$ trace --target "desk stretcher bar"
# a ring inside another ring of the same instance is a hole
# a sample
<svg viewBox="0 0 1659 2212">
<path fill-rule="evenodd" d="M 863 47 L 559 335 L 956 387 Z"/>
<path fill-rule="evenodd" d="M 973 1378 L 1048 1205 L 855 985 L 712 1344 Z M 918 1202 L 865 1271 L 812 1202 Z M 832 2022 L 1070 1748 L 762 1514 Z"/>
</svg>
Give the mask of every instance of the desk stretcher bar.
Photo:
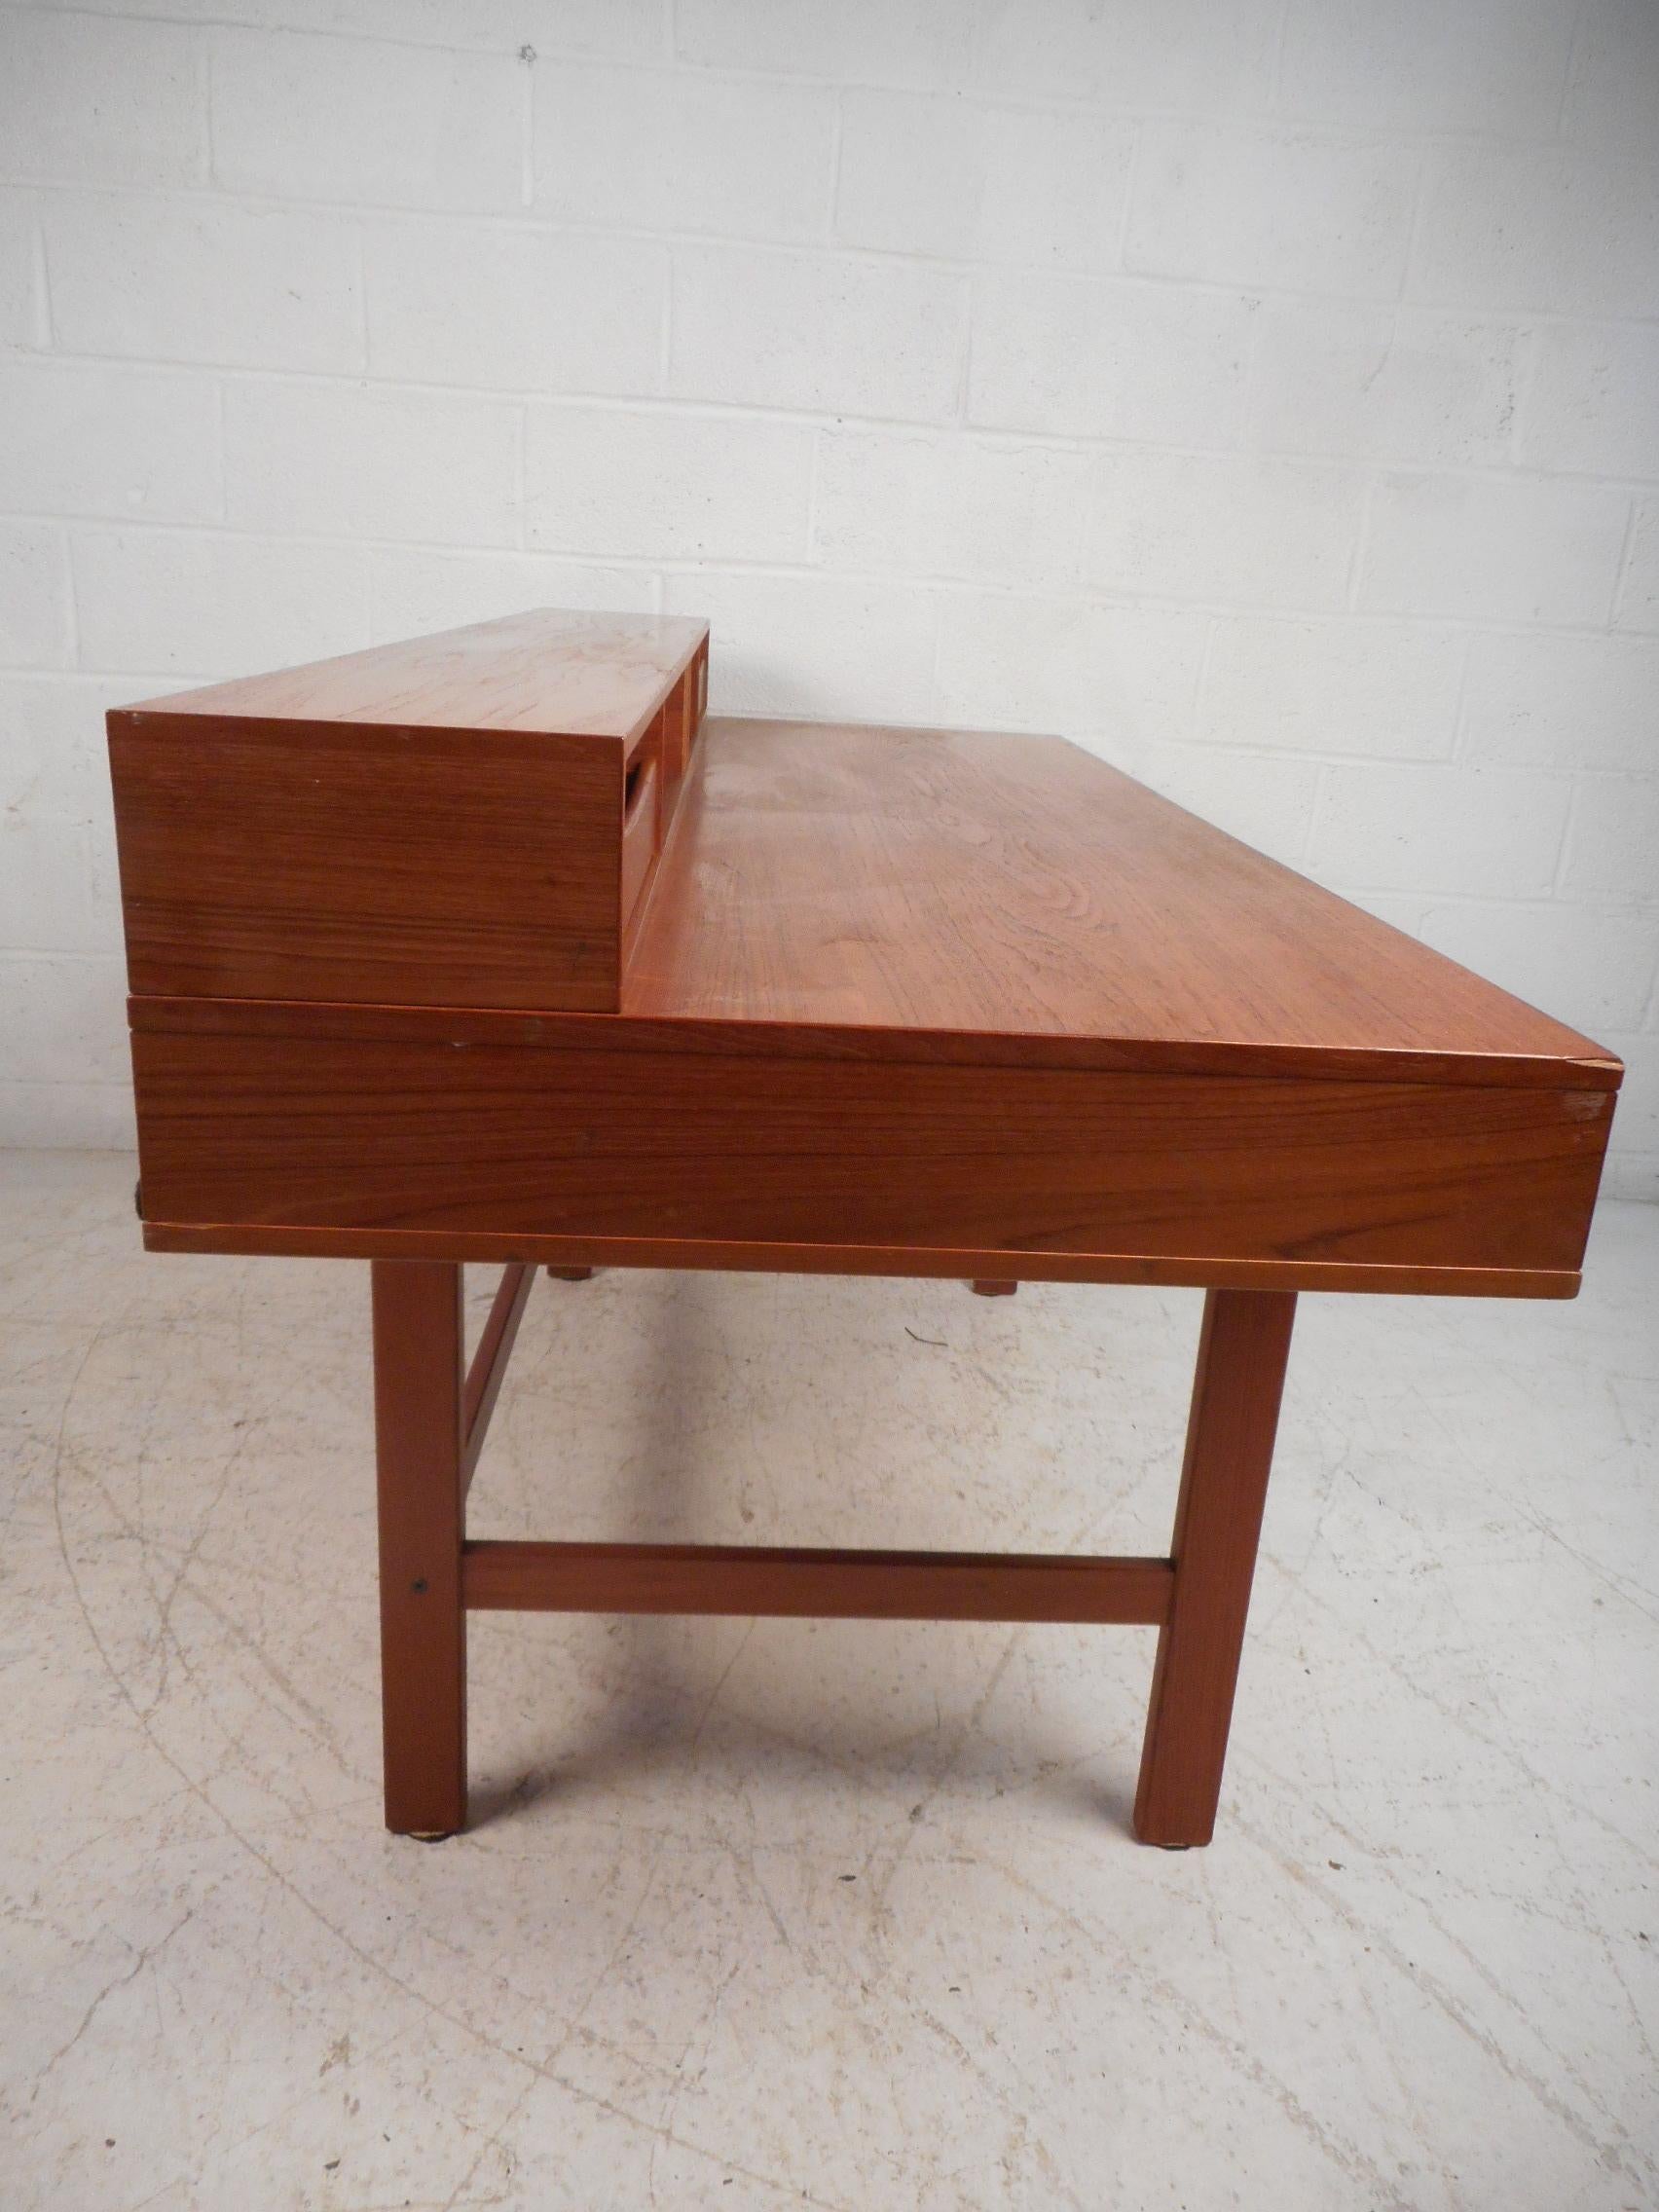
<svg viewBox="0 0 1659 2212">
<path fill-rule="evenodd" d="M 1606 1051 L 1055 739 L 709 718 L 705 624 L 541 612 L 121 711 L 108 719 L 129 953 L 145 1242 L 155 1249 L 336 1256 L 373 1262 L 388 1823 L 417 1833 L 464 1823 L 464 1616 L 476 1606 L 1141 1622 L 1161 1632 L 1136 1832 L 1165 1844 L 1208 1839 L 1297 1291 L 1313 1289 L 1569 1297 L 1575 1289 L 1621 1068 Z M 1027 1279 L 1194 1284 L 1209 1292 L 1172 1556 L 1142 1560 L 468 1542 L 463 1501 L 536 1265 L 572 1277 L 604 1265 L 961 1276 L 988 1289 Z M 476 1261 L 508 1270 L 469 1379 L 461 1364 L 461 1269 Z"/>
<path fill-rule="evenodd" d="M 1157 1558 L 1087 1558 L 747 1547 L 465 1541 L 462 1550 L 462 1602 L 471 1609 L 1095 1623 L 1162 1624 L 1172 1589 L 1172 1563 Z M 461 1389 L 460 1478 L 462 1501 L 469 1488 L 536 1271 L 517 1263 L 506 1268 Z"/>
<path fill-rule="evenodd" d="M 742 1616 L 1161 1625 L 1167 1616 L 1174 1573 L 1168 1559 L 630 1544 L 468 1541 L 462 1553 L 462 1601 L 473 1609 Z"/>
</svg>

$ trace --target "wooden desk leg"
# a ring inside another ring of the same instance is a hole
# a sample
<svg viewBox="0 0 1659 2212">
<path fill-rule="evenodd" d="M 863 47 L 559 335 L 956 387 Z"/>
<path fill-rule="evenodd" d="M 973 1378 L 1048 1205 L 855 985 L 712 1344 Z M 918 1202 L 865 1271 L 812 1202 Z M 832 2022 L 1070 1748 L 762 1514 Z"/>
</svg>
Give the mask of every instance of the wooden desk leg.
<svg viewBox="0 0 1659 2212">
<path fill-rule="evenodd" d="M 1141 1841 L 1172 1848 L 1206 1845 L 1213 1832 L 1250 1592 L 1296 1303 L 1295 1293 L 1211 1289 L 1206 1298 L 1172 1546 L 1174 1584 L 1169 1615 L 1161 1630 L 1134 1815 L 1134 1831 Z"/>
<path fill-rule="evenodd" d="M 466 1814 L 465 1622 L 461 1580 L 463 1511 L 461 1465 L 464 1347 L 461 1267 L 450 1263 L 373 1262 L 372 1282 L 379 1523 L 386 1824 L 394 1832 L 435 1839 L 463 1828 Z"/>
</svg>

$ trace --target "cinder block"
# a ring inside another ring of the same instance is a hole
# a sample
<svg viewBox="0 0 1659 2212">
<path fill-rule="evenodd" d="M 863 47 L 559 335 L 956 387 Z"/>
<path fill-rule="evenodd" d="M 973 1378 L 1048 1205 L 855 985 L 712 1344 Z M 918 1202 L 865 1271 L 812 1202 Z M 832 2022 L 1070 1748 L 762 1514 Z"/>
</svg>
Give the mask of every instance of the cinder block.
<svg viewBox="0 0 1659 2212">
<path fill-rule="evenodd" d="M 955 0 L 839 0 L 828 7 L 823 0 L 675 0 L 674 24 L 677 54 L 687 62 L 879 85 L 947 86 L 965 80 L 970 63 L 976 11 Z"/>
<path fill-rule="evenodd" d="M 247 381 L 231 384 L 224 394 L 228 519 L 242 529 L 277 533 L 296 532 L 433 542 L 508 544 L 518 537 L 519 410 L 509 404 L 424 392 Z"/>
<path fill-rule="evenodd" d="M 66 822 L 46 815 L 0 814 L 0 945 L 11 951 L 120 954 L 122 947 L 120 908 L 115 889 L 113 845 L 104 825 Z"/>
<path fill-rule="evenodd" d="M 1196 734 L 1205 742 L 1250 748 L 1399 759 L 1446 758 L 1454 749 L 1460 683 L 1467 641 L 1464 633 L 1419 624 L 1363 621 L 1347 615 L 1313 620 L 1218 615 L 1199 697 Z"/>
<path fill-rule="evenodd" d="M 76 0 L 76 5 L 96 6 L 107 12 L 201 17 L 221 23 L 399 42 L 470 52 L 513 53 L 528 45 L 537 58 L 565 55 L 660 63 L 667 52 L 667 0 Z"/>
<path fill-rule="evenodd" d="M 1328 763 L 1310 848 L 1312 872 L 1338 889 L 1414 890 L 1517 899 L 1543 896 L 1551 887 L 1565 830 L 1570 786 L 1567 778 L 1517 770 L 1436 764 L 1405 765 Z"/>
<path fill-rule="evenodd" d="M 933 722 L 932 696 L 939 601 L 934 590 L 885 581 L 870 583 L 813 575 L 771 575 L 704 569 L 667 575 L 664 610 L 709 617 L 716 641 L 710 663 L 711 699 L 718 712 L 807 719 L 845 718 L 912 724 Z"/>
<path fill-rule="evenodd" d="M 1369 304 L 1274 299 L 1261 310 L 1261 334 L 1252 380 L 1250 441 L 1267 451 L 1376 459 L 1422 465 L 1506 462 L 1510 457 L 1510 433 L 1523 369 L 1526 334 L 1514 326 Z"/>
<path fill-rule="evenodd" d="M 583 555 L 626 554 L 657 559 L 801 560 L 807 551 L 814 433 L 803 426 L 733 419 L 604 409 L 532 407 L 527 420 L 526 471 L 527 533 L 533 546 Z"/>
<path fill-rule="evenodd" d="M 959 276 L 935 268 L 734 247 L 685 247 L 675 254 L 673 323 L 669 389 L 677 395 L 781 409 L 841 413 L 891 420 L 944 421 L 955 415 L 966 343 L 965 284 Z"/>
<path fill-rule="evenodd" d="M 565 55 L 655 62 L 667 52 L 666 0 L 195 0 L 216 19 L 393 39 L 453 49 L 514 53 L 528 44 L 538 59 Z M 147 0 L 151 5 L 176 5 L 178 0 Z"/>
<path fill-rule="evenodd" d="M 38 953 L 27 950 L 0 957 L 0 1002 L 8 1006 L 7 1051 L 2 1073 L 8 1083 L 57 1084 L 129 1084 L 125 961 L 119 957 L 74 955 L 64 952 Z"/>
<path fill-rule="evenodd" d="M 1384 131 L 1486 130 L 1548 138 L 1554 132 L 1563 95 L 1573 30 L 1573 9 L 1554 0 L 1396 0 L 1381 7 L 1351 4 L 1351 0 L 1292 0 L 1285 34 L 1278 99 L 1283 112 L 1309 122 L 1348 125 Z"/>
<path fill-rule="evenodd" d="M 1509 632 L 1471 639 L 1459 752 L 1471 761 L 1506 765 L 1649 771 L 1659 762 L 1659 642 L 1592 634 Z M 1659 896 L 1659 857 L 1654 858 L 1655 896 Z"/>
<path fill-rule="evenodd" d="M 1615 621 L 1620 628 L 1659 633 L 1659 497 L 1636 501 L 1624 571 L 1620 584 Z"/>
<path fill-rule="evenodd" d="M 854 89 L 841 94 L 841 132 L 833 215 L 834 238 L 844 244 L 905 253 L 966 258 L 976 255 L 985 195 L 989 112 L 951 96 Z"/>
<path fill-rule="evenodd" d="M 1622 150 L 1650 161 L 1659 142 L 1659 13 L 1650 0 L 1590 0 L 1579 11 L 1572 72 L 1564 117 L 1566 134 L 1591 147 Z"/>
<path fill-rule="evenodd" d="M 1609 158 L 1596 151 L 1541 146 L 1495 146 L 1437 149 L 1430 154 L 1430 181 L 1407 292 L 1412 299 L 1470 313 L 1484 309 L 1539 310 L 1570 314 L 1643 317 L 1659 316 L 1659 164 Z"/>
<path fill-rule="evenodd" d="M 1037 583 L 1045 580 L 1075 582 L 1081 559 L 1091 467 L 1086 455 L 957 434 L 826 433 L 821 444 L 813 544 L 819 557 L 832 567 Z"/>
<path fill-rule="evenodd" d="M 528 33 L 537 56 L 562 55 L 649 63 L 665 59 L 669 49 L 670 18 L 667 0 L 486 0 L 478 21 L 478 43 L 492 49 L 514 48 Z M 433 22 L 435 43 L 447 43 L 455 12 L 453 0 L 421 0 Z M 407 15 L 407 0 L 375 0 L 394 17 Z M 333 5 L 335 0 L 313 0 L 313 4 Z"/>
<path fill-rule="evenodd" d="M 1599 905 L 1556 903 L 1523 903 L 1469 901 L 1431 908 L 1419 933 L 1427 943 L 1543 1011 L 1598 1039 L 1605 1029 L 1634 1026 L 1641 1018 L 1659 956 L 1659 914 Z"/>
<path fill-rule="evenodd" d="M 1651 1033 L 1613 1033 L 1599 1039 L 1625 1061 L 1626 1073 L 1615 1110 L 1613 1140 L 1618 1152 L 1632 1155 L 1632 1163 L 1659 1179 L 1659 1036 Z M 1628 1197 L 1659 1197 L 1659 1181 L 1652 1188 L 1627 1189 L 1621 1194 Z"/>
<path fill-rule="evenodd" d="M 179 522 L 220 520 L 223 500 L 215 380 L 200 374 L 56 362 L 0 361 L 0 421 L 26 427 L 26 435 L 0 440 L 0 510 Z"/>
<path fill-rule="evenodd" d="M 1628 497 L 1606 486 L 1542 479 L 1391 473 L 1377 488 L 1359 589 L 1363 608 L 1517 622 L 1604 623 L 1609 616 L 1629 509 Z"/>
<path fill-rule="evenodd" d="M 478 224 L 403 221 L 368 225 L 364 245 L 370 366 L 379 375 L 504 390 L 635 394 L 651 392 L 660 387 L 668 262 L 667 248 L 645 240 L 569 236 Z"/>
<path fill-rule="evenodd" d="M 536 204 L 562 220 L 802 242 L 824 239 L 830 214 L 834 98 L 827 89 L 705 76 L 695 71 L 652 72 L 575 66 L 537 68 L 535 96 L 535 176 Z"/>
<path fill-rule="evenodd" d="M 18 669 L 65 669 L 74 663 L 74 636 L 69 589 L 69 565 L 63 531 L 50 524 L 0 518 L 0 664 Z"/>
<path fill-rule="evenodd" d="M 197 533 L 81 530 L 73 534 L 72 552 L 82 664 L 89 669 L 175 676 L 228 677 L 355 650 L 367 643 L 366 557 L 361 548 Z"/>
<path fill-rule="evenodd" d="M 1089 272 L 1116 268 L 1134 135 L 1130 124 L 1114 125 L 1091 113 L 1004 108 L 923 94 L 855 90 L 844 95 L 834 231 L 844 242 L 884 250 Z"/>
<path fill-rule="evenodd" d="M 949 724 L 1053 732 L 1087 742 L 1110 759 L 1128 760 L 1143 744 L 1172 742 L 1188 735 L 1209 617 L 1185 610 L 1061 601 L 1055 598 L 955 592 L 945 595 L 941 609 L 938 708 Z"/>
<path fill-rule="evenodd" d="M 546 554 L 511 552 L 458 552 L 384 546 L 367 553 L 369 580 L 369 642 L 386 642 L 480 621 L 533 608 L 549 606 L 608 611 L 650 612 L 656 608 L 657 578 L 650 571 L 580 565 Z"/>
<path fill-rule="evenodd" d="M 200 182 L 205 174 L 207 144 L 203 84 L 203 33 L 180 25 L 30 9 L 0 11 L 0 86 L 5 86 L 5 129 L 0 133 L 0 174 L 84 183 L 186 184 Z"/>
<path fill-rule="evenodd" d="M 1650 772 L 1639 776 L 1582 775 L 1575 788 L 1561 881 L 1563 893 L 1633 897 L 1647 902 L 1650 925 L 1659 932 L 1659 779 Z"/>
<path fill-rule="evenodd" d="M 0 193 L 0 346 L 24 348 L 47 344 L 49 338 L 37 242 L 37 196 L 13 190 Z"/>
<path fill-rule="evenodd" d="M 523 63 L 511 53 L 461 53 L 261 30 L 227 29 L 211 34 L 210 84 L 214 178 L 224 188 L 301 199 L 463 212 L 519 207 L 523 199 Z"/>
<path fill-rule="evenodd" d="M 973 424 L 1063 435 L 1215 446 L 1235 442 L 1242 431 L 1255 303 L 1240 296 L 1124 278 L 1094 279 L 1041 274 L 996 273 L 975 279 L 968 408 Z"/>
<path fill-rule="evenodd" d="M 1135 770 L 1163 794 L 1250 846 L 1293 867 L 1303 863 L 1314 809 L 1319 769 L 1316 763 L 1285 756 L 1234 753 L 1211 747 L 1156 744 L 1141 755 Z"/>
<path fill-rule="evenodd" d="M 28 819 L 49 816 L 63 822 L 108 823 L 112 820 L 104 717 L 109 708 L 130 703 L 135 694 L 133 677 L 94 678 L 78 675 L 0 675 L 0 815 Z"/>
<path fill-rule="evenodd" d="M 73 352 L 316 371 L 353 371 L 364 365 L 356 225 L 338 217 L 276 211 L 230 203 L 54 194 L 42 208 L 54 332 L 58 345 Z"/>
<path fill-rule="evenodd" d="M 1312 612 L 1343 606 L 1359 528 L 1364 479 L 1355 471 L 1338 465 L 1253 458 L 1198 457 L 1146 450 L 1104 456 L 1099 463 L 1086 573 L 1102 590 L 1251 607 L 1284 607 Z"/>
<path fill-rule="evenodd" d="M 1241 285 L 1278 286 L 1393 300 L 1405 269 L 1420 157 L 1415 146 L 1333 139 L 1281 129 L 1158 121 L 1146 125 L 1136 163 L 1124 255 L 1130 270 Z"/>
<path fill-rule="evenodd" d="M 1035 0 L 985 8 L 976 55 L 976 82 L 988 91 L 1090 99 L 1124 111 L 1171 109 L 1211 114 L 1259 110 L 1268 100 L 1282 9 L 1275 0 L 1231 0 L 1223 8 L 1204 0 Z"/>
<path fill-rule="evenodd" d="M 1659 480 L 1659 329 L 1634 324 L 1555 323 L 1542 326 L 1535 335 L 1535 362 L 1521 420 L 1516 453 L 1522 461 L 1544 469 Z"/>
</svg>

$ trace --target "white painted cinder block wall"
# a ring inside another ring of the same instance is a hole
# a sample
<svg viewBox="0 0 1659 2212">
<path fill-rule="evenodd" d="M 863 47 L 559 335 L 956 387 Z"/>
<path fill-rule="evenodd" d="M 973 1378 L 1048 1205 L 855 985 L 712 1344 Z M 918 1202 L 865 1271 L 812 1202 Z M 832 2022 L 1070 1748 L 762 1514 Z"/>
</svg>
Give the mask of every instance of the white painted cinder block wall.
<svg viewBox="0 0 1659 2212">
<path fill-rule="evenodd" d="M 93 0 L 0 13 L 0 1132 L 40 1143 L 127 1141 L 123 987 L 100 714 L 132 696 L 541 603 L 708 612 L 717 627 L 716 702 L 729 709 L 1060 729 L 1620 1050 L 1630 1064 L 1612 1187 L 1659 1193 L 1659 7 L 1655 0 Z"/>
</svg>

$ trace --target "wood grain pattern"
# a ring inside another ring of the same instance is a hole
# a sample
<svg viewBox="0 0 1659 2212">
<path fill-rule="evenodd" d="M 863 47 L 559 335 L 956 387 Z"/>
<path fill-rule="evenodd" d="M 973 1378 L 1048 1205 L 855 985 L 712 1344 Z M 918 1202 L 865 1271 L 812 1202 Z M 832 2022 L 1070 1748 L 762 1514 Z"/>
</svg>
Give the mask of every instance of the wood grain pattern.
<svg viewBox="0 0 1659 2212">
<path fill-rule="evenodd" d="M 603 1033 L 617 1053 L 654 1054 L 668 1048 L 752 1063 L 793 1058 L 882 1065 L 897 1062 L 942 1067 L 1059 1068 L 1101 1071 L 1286 1077 L 1606 1091 L 1616 1090 L 1622 1072 L 1619 1061 L 1484 1056 L 1408 1050 L 1390 1052 L 1239 1042 L 1123 1039 L 753 1021 L 716 1017 L 646 1017 L 630 1014 L 606 1023 Z M 133 1031 L 215 1033 L 423 1042 L 441 1037 L 457 1048 L 505 1043 L 561 1048 L 571 1037 L 567 1013 L 335 1004 L 155 995 L 130 998 L 128 1013 Z"/>
<path fill-rule="evenodd" d="M 625 817 L 631 753 L 648 740 L 660 749 L 667 702 L 689 694 L 703 625 L 535 615 L 111 713 L 108 728 L 130 981 L 138 994 L 609 1011 L 618 1007 L 625 923 L 645 893 L 660 840 L 660 773 L 647 763 L 645 804 Z"/>
<path fill-rule="evenodd" d="M 536 609 L 280 671 L 147 700 L 130 713 L 295 722 L 590 736 L 631 741 L 647 727 L 663 697 L 682 672 L 706 652 L 707 623 L 688 618 Z"/>
<path fill-rule="evenodd" d="M 988 1262 L 951 1272 L 997 1280 L 1033 1273 L 1015 1255 L 1053 1253 L 1391 1267 L 1576 1272 L 1609 1121 L 1606 1092 L 1435 1086 L 723 1055 L 699 1050 L 696 1032 L 662 1024 L 653 1048 L 614 1049 L 624 1022 L 577 1014 L 542 1019 L 533 1046 L 508 1017 L 496 1044 L 445 1037 L 338 1038 L 271 1034 L 269 1009 L 249 1035 L 226 1006 L 216 1032 L 145 1027 L 133 1035 L 146 1213 L 158 1221 L 609 1239 L 975 1251 Z"/>
<path fill-rule="evenodd" d="M 372 1271 L 381 1608 L 386 1824 L 394 1833 L 448 1834 L 464 1826 L 466 1805 L 465 1619 L 461 1584 L 462 1523 L 463 1319 L 460 1267 L 424 1262 L 385 1262 Z"/>
<path fill-rule="evenodd" d="M 483 1541 L 465 1545 L 462 1589 L 468 1608 L 664 1614 L 1157 1625 L 1165 1620 L 1174 1582 L 1169 1562 L 1154 1558 L 930 1553 L 676 1545 Z"/>
<path fill-rule="evenodd" d="M 616 1006 L 620 966 L 620 846 L 623 770 L 616 746 L 507 733 L 482 748 L 471 734 L 350 728 L 250 721 L 179 723 L 152 717 L 109 718 L 129 976 L 138 994 L 505 1006 L 554 1003 L 605 1012 Z"/>
<path fill-rule="evenodd" d="M 1213 1833 L 1258 1544 L 1295 1311 L 1295 1296 L 1212 1290 L 1205 1305 L 1173 1541 L 1174 1591 L 1159 1643 L 1134 1815 L 1135 1833 L 1142 1841 L 1171 1847 L 1203 1846 Z"/>
<path fill-rule="evenodd" d="M 714 719 L 707 724 L 623 989 L 627 1014 L 1075 1039 L 1195 1051 L 1208 1046 L 1303 1053 L 1304 1064 L 1327 1073 L 1331 1056 L 1414 1055 L 1491 1066 L 1503 1061 L 1583 1087 L 1617 1082 L 1617 1062 L 1599 1047 L 1057 739 Z"/>
</svg>

